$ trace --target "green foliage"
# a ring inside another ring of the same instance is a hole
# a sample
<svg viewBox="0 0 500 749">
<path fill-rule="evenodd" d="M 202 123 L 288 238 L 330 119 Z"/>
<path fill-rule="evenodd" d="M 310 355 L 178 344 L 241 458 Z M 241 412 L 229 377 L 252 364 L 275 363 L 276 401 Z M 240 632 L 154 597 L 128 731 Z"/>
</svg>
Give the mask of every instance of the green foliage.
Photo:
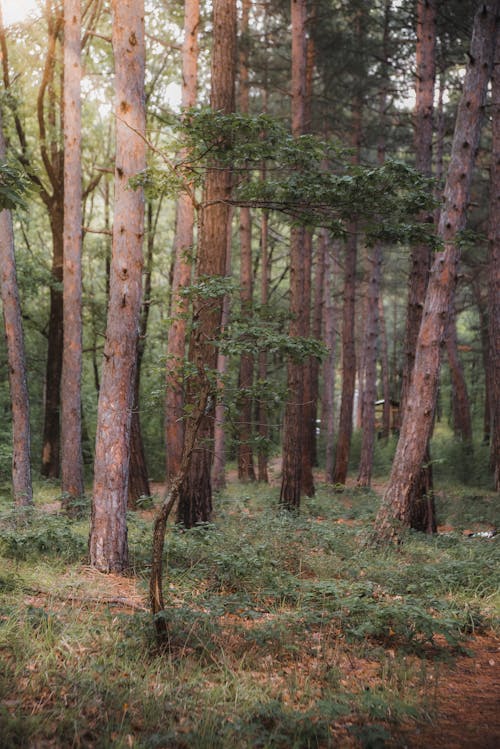
<svg viewBox="0 0 500 749">
<path fill-rule="evenodd" d="M 26 208 L 27 206 L 25 198 L 28 191 L 29 183 L 28 177 L 22 169 L 18 166 L 8 162 L 0 163 L 0 210 L 14 210 L 18 208 Z"/>
<path fill-rule="evenodd" d="M 51 515 L 31 509 L 24 509 L 18 510 L 11 510 L 0 514 L 0 554 L 8 558 L 18 560 L 35 560 L 41 558 L 50 558 L 68 562 L 72 562 L 83 559 L 87 550 L 87 544 L 84 538 L 74 530 L 74 523 L 64 515 Z"/>
</svg>

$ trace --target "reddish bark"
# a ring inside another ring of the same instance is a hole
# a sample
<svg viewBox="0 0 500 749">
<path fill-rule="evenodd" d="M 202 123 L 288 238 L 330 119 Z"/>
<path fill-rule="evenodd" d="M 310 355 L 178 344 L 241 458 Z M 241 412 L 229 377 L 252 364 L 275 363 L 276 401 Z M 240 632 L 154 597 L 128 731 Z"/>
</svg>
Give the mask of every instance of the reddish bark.
<svg viewBox="0 0 500 749">
<path fill-rule="evenodd" d="M 123 572 L 128 566 L 127 532 L 126 519 L 130 440 L 130 427 L 133 404 L 138 331 L 142 289 L 144 217 L 144 201 L 142 189 L 130 190 L 129 179 L 142 171 L 146 167 L 144 134 L 145 127 L 144 86 L 144 10 L 142 2 L 135 0 L 113 0 L 113 46 L 115 66 L 116 163 L 113 237 L 108 314 L 101 387 L 99 396 L 94 474 L 94 482 L 89 549 L 92 566 L 104 572 Z"/>
<path fill-rule="evenodd" d="M 312 326 L 312 335 L 316 340 L 321 341 L 322 337 L 323 308 L 324 302 L 323 292 L 324 282 L 326 241 L 323 241 L 321 234 L 317 242 L 316 257 L 314 277 L 314 300 Z M 320 361 L 316 358 L 312 358 L 310 366 L 311 372 L 311 396 L 312 408 L 310 428 L 311 450 L 311 461 L 313 466 L 318 466 L 317 441 L 317 424 L 319 392 L 319 383 Z"/>
<path fill-rule="evenodd" d="M 415 363 L 390 480 L 376 522 L 376 535 L 381 540 L 399 540 L 401 532 L 412 524 L 416 509 L 413 501 L 415 484 L 419 478 L 433 424 L 438 385 L 440 362 L 440 350 L 444 342 L 450 307 L 453 299 L 459 255 L 458 233 L 464 226 L 473 168 L 480 135 L 482 117 L 488 84 L 492 67 L 499 7 L 500 3 L 496 2 L 481 2 L 475 17 L 469 60 L 458 110 L 444 197 L 438 232 L 443 242 L 443 249 L 437 253 L 432 268 L 417 342 Z"/>
<path fill-rule="evenodd" d="M 191 283 L 192 264 L 190 257 L 192 252 L 195 215 L 195 210 L 192 195 L 187 192 L 182 192 L 177 200 L 175 236 L 173 252 L 174 258 L 171 311 L 172 322 L 168 333 L 167 356 L 165 418 L 166 454 L 166 466 L 167 482 L 171 481 L 178 472 L 181 463 L 184 434 L 184 396 L 183 375 L 186 343 L 186 330 L 189 301 L 181 292 Z M 186 0 L 185 5 L 184 28 L 184 37 L 182 51 L 182 94 L 181 103 L 183 110 L 195 106 L 197 94 L 197 73 L 198 51 L 199 0 Z"/>
<path fill-rule="evenodd" d="M 285 411 L 283 430 L 283 443 L 282 480 L 280 496 L 280 503 L 286 510 L 297 510 L 300 505 L 302 478 L 303 402 L 303 363 L 290 358 L 288 363 L 287 376 L 288 395 Z M 307 13 L 305 0 L 291 0 L 292 36 L 292 56 L 291 87 L 292 109 L 291 114 L 292 134 L 296 137 L 303 133 L 305 120 L 306 50 L 305 28 Z M 303 326 L 302 322 L 304 314 L 308 314 L 303 305 L 304 273 L 304 229 L 296 226 L 291 228 L 290 247 L 290 317 L 289 334 L 291 338 L 302 336 Z"/>
<path fill-rule="evenodd" d="M 252 398 L 249 394 L 253 384 L 254 368 L 254 360 L 251 354 L 244 352 L 240 358 L 239 381 L 240 394 L 238 400 L 239 413 L 238 436 L 238 477 L 242 482 L 255 481 L 252 441 Z M 240 216 L 239 234 L 240 242 L 240 298 L 242 319 L 250 322 L 252 315 L 253 287 L 252 268 L 251 217 L 249 207 L 240 207 Z M 239 108 L 242 113 L 248 113 L 249 104 L 248 46 L 245 37 L 248 33 L 249 23 L 250 0 L 243 0 L 242 5 L 241 30 L 242 41 L 239 52 Z"/>
<path fill-rule="evenodd" d="M 321 420 L 321 428 L 325 435 L 325 477 L 327 482 L 333 483 L 334 459 L 334 431 L 335 411 L 334 404 L 336 349 L 336 327 L 337 309 L 334 302 L 333 289 L 333 281 L 339 265 L 338 258 L 339 242 L 330 243 L 326 229 L 320 232 L 320 240 L 323 246 L 325 268 L 324 273 L 324 289 L 323 318 L 324 342 L 328 352 L 323 365 L 323 390 Z"/>
<path fill-rule="evenodd" d="M 268 429 L 268 421 L 266 400 L 261 393 L 258 403 L 258 431 L 260 442 L 258 453 L 258 478 L 259 482 L 269 483 L 268 468 L 268 454 L 267 443 L 269 430 Z M 263 211 L 261 221 L 260 243 L 261 255 L 261 303 L 264 310 L 268 302 L 269 288 L 269 267 L 268 244 L 268 215 L 266 211 Z M 259 355 L 258 368 L 259 385 L 262 389 L 267 380 L 267 354 L 263 350 Z"/>
<path fill-rule="evenodd" d="M 204 195 L 199 232 L 199 243 L 196 266 L 196 277 L 222 278 L 225 274 L 226 262 L 227 228 L 230 216 L 228 201 L 231 185 L 230 171 L 214 163 L 208 167 L 205 180 Z M 208 400 L 205 416 L 199 428 L 197 446 L 193 452 L 190 468 L 179 490 L 178 520 L 188 527 L 210 520 L 212 508 L 212 491 L 210 477 L 212 459 L 211 444 L 213 438 L 214 396 Z M 236 0 L 213 0 L 213 39 L 211 77 L 211 109 L 228 113 L 234 111 L 234 76 L 236 57 Z M 186 403 L 195 405 L 206 390 L 207 376 L 215 370 L 217 362 L 217 349 L 214 344 L 220 330 L 222 307 L 222 297 L 212 298 L 195 298 L 193 305 L 193 317 L 195 321 L 191 335 L 189 349 L 189 361 L 196 373 L 188 381 Z M 189 414 L 186 421 L 186 432 L 192 429 L 191 418 Z"/>
</svg>

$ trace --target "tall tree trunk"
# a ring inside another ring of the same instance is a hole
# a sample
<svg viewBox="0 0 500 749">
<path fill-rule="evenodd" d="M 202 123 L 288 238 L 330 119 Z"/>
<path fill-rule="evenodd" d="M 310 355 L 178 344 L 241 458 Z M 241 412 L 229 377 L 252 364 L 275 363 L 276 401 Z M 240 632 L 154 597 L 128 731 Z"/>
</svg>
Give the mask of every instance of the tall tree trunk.
<svg viewBox="0 0 500 749">
<path fill-rule="evenodd" d="M 230 217 L 230 210 L 227 201 L 230 195 L 231 175 L 229 170 L 213 162 L 207 170 L 202 207 L 196 268 L 196 277 L 224 278 L 226 267 L 227 228 Z M 212 509 L 211 466 L 212 461 L 213 417 L 214 393 L 209 400 L 198 434 L 197 445 L 193 452 L 190 467 L 179 491 L 178 520 L 188 527 L 210 519 Z M 236 0 L 213 0 L 213 39 L 211 77 L 211 109 L 229 114 L 234 110 L 234 75 L 236 59 Z M 189 349 L 189 361 L 196 374 L 192 374 L 188 382 L 186 403 L 195 405 L 206 390 L 208 377 L 212 376 L 217 364 L 217 349 L 214 344 L 220 329 L 222 306 L 222 297 L 206 299 L 198 297 L 193 301 L 193 317 L 196 322 L 191 333 Z M 186 425 L 186 434 L 193 428 L 190 423 L 192 416 L 188 415 Z"/>
<path fill-rule="evenodd" d="M 376 522 L 376 534 L 379 540 L 399 540 L 401 532 L 411 526 L 413 510 L 414 486 L 419 478 L 432 428 L 437 395 L 440 363 L 440 351 L 443 344 L 455 287 L 459 250 L 457 235 L 464 227 L 472 173 L 480 135 L 482 118 L 488 83 L 491 73 L 498 26 L 497 18 L 500 2 L 496 1 L 481 2 L 475 17 L 469 60 L 458 110 L 444 197 L 445 202 L 441 213 L 438 233 L 443 242 L 443 249 L 437 253 L 432 268 L 424 306 L 422 321 L 417 342 L 415 364 L 408 392 L 401 430 L 390 479 Z"/>
<path fill-rule="evenodd" d="M 129 179 L 143 171 L 146 165 L 144 136 L 145 130 L 144 83 L 145 61 L 144 30 L 144 8 L 141 0 L 113 0 L 113 45 L 115 68 L 116 153 L 113 240 L 107 327 L 98 410 L 94 481 L 89 549 L 92 566 L 103 572 L 123 572 L 128 565 L 127 528 L 126 523 L 131 415 L 133 406 L 137 343 L 142 287 L 144 216 L 144 199 L 142 189 L 130 190 Z"/>
<path fill-rule="evenodd" d="M 192 194 L 186 191 L 180 194 L 177 202 L 174 247 L 174 266 L 173 273 L 171 310 L 172 322 L 168 332 L 167 355 L 165 415 L 166 459 L 167 483 L 178 473 L 182 455 L 184 432 L 184 365 L 186 342 L 186 330 L 189 302 L 182 292 L 191 282 L 193 240 L 195 217 L 195 209 Z M 185 0 L 184 37 L 182 51 L 182 94 L 181 103 L 183 111 L 196 105 L 197 89 L 198 39 L 199 15 L 199 0 Z"/>
<path fill-rule="evenodd" d="M 302 478 L 303 401 L 303 363 L 289 359 L 287 373 L 288 392 L 283 429 L 283 440 L 282 481 L 280 495 L 280 503 L 283 508 L 292 511 L 297 511 L 300 505 Z M 291 0 L 292 36 L 292 92 L 292 133 L 296 138 L 303 133 L 305 118 L 306 51 L 305 27 L 307 16 L 305 0 Z M 289 334 L 292 339 L 301 336 L 303 332 L 303 316 L 310 313 L 303 306 L 304 274 L 304 235 L 305 231 L 302 227 L 292 226 L 290 241 L 290 309 L 291 319 L 289 327 Z"/>
<path fill-rule="evenodd" d="M 254 359 L 252 354 L 243 351 L 240 359 L 239 378 L 239 385 L 240 395 L 238 399 L 239 422 L 238 431 L 238 477 L 242 482 L 255 481 L 255 474 L 252 443 L 252 398 L 249 394 L 253 384 L 254 366 Z M 252 257 L 251 216 L 249 207 L 241 207 L 239 232 L 240 242 L 240 295 L 242 319 L 250 323 L 252 315 L 253 288 L 252 279 Z M 249 107 L 248 43 L 247 39 L 249 23 L 250 0 L 243 0 L 242 5 L 241 32 L 241 43 L 239 53 L 239 108 L 242 113 L 248 113 Z"/>
<path fill-rule="evenodd" d="M 12 485 L 14 502 L 18 506 L 32 505 L 33 499 L 30 460 L 30 435 L 29 402 L 22 322 L 22 316 L 18 289 L 14 245 L 14 235 L 11 211 L 5 209 L 0 211 L 0 256 L 1 278 L 1 299 L 7 351 L 12 417 Z M 3 164 L 6 158 L 6 149 L 3 131 L 2 115 L 0 110 L 0 159 Z"/>
<path fill-rule="evenodd" d="M 500 43 L 497 30 L 497 42 L 492 81 L 492 145 L 490 175 L 489 250 L 489 260 L 488 264 L 489 276 L 488 296 L 489 342 L 489 369 L 490 373 L 489 382 L 490 386 L 489 399 L 490 403 L 491 461 L 495 489 L 500 492 Z"/>
<path fill-rule="evenodd" d="M 267 378 L 267 353 L 263 351 L 259 353 L 258 370 L 259 383 L 258 422 L 259 445 L 258 454 L 258 480 L 265 483 L 269 483 L 268 468 L 268 439 L 269 435 L 268 422 L 268 412 L 264 389 Z M 268 303 L 269 291 L 269 276 L 268 229 L 268 214 L 266 210 L 262 211 L 260 238 L 261 260 L 261 294 L 260 298 L 262 307 L 265 311 Z"/>
<path fill-rule="evenodd" d="M 312 358 L 308 357 L 303 364 L 303 406 L 302 417 L 303 421 L 302 436 L 302 457 L 301 480 L 301 490 L 306 496 L 311 497 L 315 494 L 313 471 L 313 449 L 314 445 L 312 433 L 315 428 L 315 413 L 312 390 Z M 312 232 L 306 229 L 304 233 L 304 241 L 303 256 L 304 260 L 303 271 L 303 296 L 301 321 L 302 325 L 302 336 L 307 337 L 311 336 L 311 323 L 310 319 L 311 297 L 312 251 Z"/>
<path fill-rule="evenodd" d="M 371 485 L 375 436 L 375 404 L 377 396 L 377 372 L 378 346 L 380 338 L 380 291 L 382 279 L 383 247 L 378 241 L 372 248 L 367 248 L 367 258 L 368 264 L 363 353 L 362 443 L 358 481 L 359 486 L 367 487 Z M 378 163 L 381 167 L 385 163 L 386 147 L 386 114 L 389 80 L 388 76 L 389 50 L 390 2 L 386 1 L 384 13 L 384 25 L 381 70 L 381 87 L 378 107 L 380 134 L 377 150 Z"/>
<path fill-rule="evenodd" d="M 82 239 L 81 122 L 81 0 L 65 0 L 64 5 L 64 236 L 63 307 L 64 311 L 61 404 L 62 450 L 61 468 L 63 504 L 69 513 L 75 512 L 73 500 L 84 495 L 81 410 L 82 342 L 82 266 L 81 261 Z"/>
<path fill-rule="evenodd" d="M 416 168 L 428 177 L 432 175 L 433 107 L 435 77 L 436 73 L 436 0 L 419 0 L 417 8 L 417 40 L 416 51 L 417 65 L 414 119 L 414 141 L 416 156 Z M 405 340 L 405 355 L 400 409 L 402 414 L 405 412 L 415 359 L 418 334 L 422 319 L 423 304 L 428 286 L 431 257 L 431 247 L 427 244 L 420 244 L 412 249 L 407 308 Z M 409 501 L 412 507 L 411 518 L 411 526 L 417 530 L 432 532 L 435 530 L 435 513 L 433 496 L 432 465 L 428 443 L 418 479 L 413 482 L 412 489 L 413 495 Z M 434 218 L 432 214 L 424 214 L 419 217 L 422 222 L 433 223 Z"/>
</svg>

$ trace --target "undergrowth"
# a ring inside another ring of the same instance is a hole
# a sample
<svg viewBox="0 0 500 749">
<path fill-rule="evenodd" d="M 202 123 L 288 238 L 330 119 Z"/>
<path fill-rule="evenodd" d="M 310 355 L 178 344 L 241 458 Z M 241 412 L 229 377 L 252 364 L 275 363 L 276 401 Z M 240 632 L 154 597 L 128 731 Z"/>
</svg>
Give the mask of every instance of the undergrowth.
<svg viewBox="0 0 500 749">
<path fill-rule="evenodd" d="M 136 601 L 147 601 L 151 520 L 147 513 L 128 516 L 133 577 L 124 580 L 92 573 L 86 565 L 88 523 L 36 508 L 28 512 L 0 511 L 0 731 L 2 746 L 50 746 L 199 748 L 206 747 L 398 747 L 398 726 L 409 721 L 427 719 L 434 713 L 433 690 L 446 661 L 467 646 L 467 636 L 496 625 L 498 550 L 497 542 L 463 536 L 461 527 L 492 520 L 493 501 L 484 494 L 457 492 L 438 498 L 441 522 L 454 522 L 456 530 L 432 538 L 413 533 L 399 549 L 375 549 L 364 543 L 379 502 L 374 492 L 351 491 L 339 494 L 321 486 L 315 498 L 305 501 L 299 518 L 278 513 L 276 495 L 267 487 L 231 487 L 218 498 L 215 521 L 188 531 L 171 526 L 166 539 L 165 564 L 166 619 L 170 636 L 168 648 L 158 649 L 150 615 Z"/>
</svg>

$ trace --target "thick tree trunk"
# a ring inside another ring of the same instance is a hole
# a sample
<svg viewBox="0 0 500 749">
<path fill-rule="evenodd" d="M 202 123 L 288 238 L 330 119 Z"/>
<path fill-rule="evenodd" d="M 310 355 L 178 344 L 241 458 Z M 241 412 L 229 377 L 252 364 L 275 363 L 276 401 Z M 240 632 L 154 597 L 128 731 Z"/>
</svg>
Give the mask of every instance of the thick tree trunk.
<svg viewBox="0 0 500 749">
<path fill-rule="evenodd" d="M 492 80 L 492 145 L 490 175 L 489 250 L 489 260 L 488 264 L 489 276 L 488 298 L 489 340 L 489 386 L 491 449 L 491 466 L 493 473 L 494 484 L 496 491 L 500 491 L 500 42 L 497 29 L 497 43 L 494 69 Z"/>
<path fill-rule="evenodd" d="M 282 481 L 280 495 L 280 503 L 283 508 L 295 512 L 300 506 L 302 479 L 303 402 L 303 363 L 290 359 L 288 363 L 287 378 L 288 393 L 283 426 L 283 440 Z M 306 53 L 306 43 L 305 28 L 307 13 L 305 0 L 291 0 L 292 38 L 292 69 L 291 74 L 292 116 L 292 133 L 296 138 L 303 133 L 305 121 Z M 304 309 L 303 302 L 304 280 L 304 229 L 295 225 L 291 230 L 290 245 L 290 309 L 291 319 L 289 327 L 290 338 L 302 336 L 303 327 L 302 318 L 310 311 Z"/>
<path fill-rule="evenodd" d="M 207 170 L 199 234 L 199 243 L 196 267 L 197 278 L 207 277 L 224 278 L 226 267 L 227 228 L 230 217 L 230 209 L 227 203 L 230 194 L 231 182 L 230 171 L 214 163 Z M 197 446 L 194 450 L 189 471 L 182 483 L 179 493 L 178 520 L 188 527 L 210 520 L 212 508 L 212 498 L 210 476 L 212 459 L 213 419 L 214 394 L 209 400 L 204 418 L 200 426 Z M 236 59 L 236 0 L 213 0 L 213 39 L 211 76 L 211 109 L 227 113 L 234 111 L 234 75 Z M 191 376 L 188 382 L 186 404 L 196 404 L 206 388 L 207 378 L 212 376 L 217 364 L 217 349 L 214 344 L 220 330 L 222 307 L 222 297 L 212 298 L 195 298 L 193 305 L 193 316 L 196 323 L 191 334 L 189 350 L 189 360 L 196 373 Z M 189 414 L 186 423 L 186 429 L 191 429 Z"/>
<path fill-rule="evenodd" d="M 122 572 L 128 567 L 126 512 L 127 504 L 131 416 L 133 405 L 137 344 L 142 286 L 144 219 L 144 198 L 142 189 L 130 190 L 129 179 L 142 171 L 146 167 L 144 134 L 145 129 L 144 82 L 144 10 L 142 2 L 135 0 L 113 0 L 113 45 L 115 68 L 116 153 L 113 240 L 107 327 L 98 411 L 91 526 L 89 546 L 91 565 L 104 572 Z"/>
<path fill-rule="evenodd" d="M 81 8 L 80 0 L 65 0 L 64 5 L 64 241 L 63 298 L 64 320 L 61 395 L 61 427 L 62 433 L 61 466 L 63 505 L 70 514 L 74 512 L 73 500 L 84 495 L 81 410 L 82 346 L 82 266 L 81 261 L 82 239 L 82 186 L 81 163 Z"/>
<path fill-rule="evenodd" d="M 443 249 L 437 253 L 432 268 L 417 342 L 415 364 L 409 388 L 400 436 L 389 483 L 376 522 L 376 534 L 379 540 L 399 540 L 401 532 L 410 527 L 415 510 L 413 501 L 415 484 L 419 478 L 433 424 L 438 385 L 440 362 L 440 351 L 443 344 L 455 287 L 459 250 L 457 235 L 464 227 L 473 168 L 479 140 L 483 110 L 492 67 L 495 41 L 498 27 L 497 19 L 500 2 L 481 2 L 475 17 L 469 60 L 458 110 L 451 156 L 438 232 L 443 242 Z"/>
<path fill-rule="evenodd" d="M 191 283 L 192 267 L 191 256 L 193 245 L 195 210 L 192 195 L 187 192 L 182 192 L 177 200 L 174 248 L 174 261 L 171 309 L 172 322 L 168 332 L 167 355 L 165 419 L 166 455 L 166 468 L 167 482 L 171 481 L 178 473 L 182 455 L 184 432 L 184 365 L 186 342 L 186 330 L 189 301 L 181 292 Z M 187 109 L 195 105 L 197 93 L 197 77 L 199 10 L 199 0 L 185 0 L 184 37 L 182 51 L 182 108 Z"/>
<path fill-rule="evenodd" d="M 0 215 L 0 257 L 1 279 L 1 298 L 7 353 L 12 416 L 12 485 L 14 502 L 18 506 L 32 505 L 33 499 L 30 459 L 30 435 L 29 402 L 22 322 L 22 315 L 19 297 L 16 268 L 12 216 L 9 210 L 1 210 Z M 0 113 L 0 161 L 5 162 L 6 154 L 2 118 Z"/>
</svg>

